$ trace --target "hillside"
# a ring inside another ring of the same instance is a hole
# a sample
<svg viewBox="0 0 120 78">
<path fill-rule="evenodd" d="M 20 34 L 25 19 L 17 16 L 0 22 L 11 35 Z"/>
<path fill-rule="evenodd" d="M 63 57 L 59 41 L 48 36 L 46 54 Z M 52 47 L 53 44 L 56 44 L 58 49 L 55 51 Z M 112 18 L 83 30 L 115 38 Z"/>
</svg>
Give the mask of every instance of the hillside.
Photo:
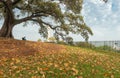
<svg viewBox="0 0 120 78">
<path fill-rule="evenodd" d="M 47 43 L 39 42 L 35 43 L 37 42 L 27 41 L 18 40 L 10 39 L 0 38 L 0 58 L 3 57 L 15 57 L 26 56 L 33 55 L 37 52 L 44 53 L 42 52 L 47 53 L 45 52 L 49 53 L 54 52 L 54 49 L 57 53 L 58 52 L 62 49 L 65 49 L 61 46 L 59 46 L 56 44 Z"/>
<path fill-rule="evenodd" d="M 105 52 L 107 53 L 103 52 L 94 51 L 90 49 L 86 49 L 77 47 L 67 46 L 49 43 L 36 42 L 26 41 L 17 40 L 11 39 L 0 38 L 0 78 L 120 78 L 120 55 L 119 53 Z"/>
</svg>

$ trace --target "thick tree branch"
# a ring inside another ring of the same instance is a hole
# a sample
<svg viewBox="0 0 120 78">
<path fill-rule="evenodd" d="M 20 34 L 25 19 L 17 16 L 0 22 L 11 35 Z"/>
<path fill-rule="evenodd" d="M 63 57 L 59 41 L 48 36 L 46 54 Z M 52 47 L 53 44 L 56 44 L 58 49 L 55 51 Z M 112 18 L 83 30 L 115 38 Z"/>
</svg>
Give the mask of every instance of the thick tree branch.
<svg viewBox="0 0 120 78">
<path fill-rule="evenodd" d="M 54 27 L 50 24 L 43 21 L 39 19 L 40 20 L 34 19 L 32 19 L 30 20 L 36 22 L 40 24 L 44 24 L 48 26 L 52 29 L 55 30 L 55 29 L 60 27 L 61 26 L 56 26 Z"/>
<path fill-rule="evenodd" d="M 16 24 L 17 24 L 28 21 L 28 20 L 32 20 L 34 18 L 44 16 L 46 14 L 37 15 L 33 15 L 32 13 L 32 15 L 18 20 L 16 20 Z"/>
<path fill-rule="evenodd" d="M 14 5 L 15 5 L 21 1 L 22 0 L 16 0 L 11 4 Z"/>
<path fill-rule="evenodd" d="M 38 11 L 40 12 L 36 12 L 34 13 L 30 16 L 17 20 L 16 23 L 17 24 L 28 21 L 28 20 L 32 20 L 33 18 L 42 17 L 42 16 L 46 17 L 50 15 L 52 16 L 55 15 L 51 12 Z"/>
<path fill-rule="evenodd" d="M 15 24 L 19 24 L 23 22 L 25 22 L 32 19 L 34 17 L 31 16 L 26 17 L 21 19 L 16 20 Z"/>
</svg>

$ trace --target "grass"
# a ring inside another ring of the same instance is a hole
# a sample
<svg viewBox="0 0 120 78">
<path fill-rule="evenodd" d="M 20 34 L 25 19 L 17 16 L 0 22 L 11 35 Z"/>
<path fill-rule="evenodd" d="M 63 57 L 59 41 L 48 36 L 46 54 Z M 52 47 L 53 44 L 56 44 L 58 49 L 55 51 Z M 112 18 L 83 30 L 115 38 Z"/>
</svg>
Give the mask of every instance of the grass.
<svg viewBox="0 0 120 78">
<path fill-rule="evenodd" d="M 81 48 L 77 47 L 60 45 L 48 43 L 44 43 L 38 42 L 40 43 L 25 41 L 2 39 L 0 39 L 0 45 L 2 45 L 2 48 L 0 48 L 0 78 L 120 78 L 120 54 L 118 53 L 98 51 L 93 50 L 89 49 Z M 18 44 L 19 42 L 19 46 L 17 46 Z M 9 44 L 9 48 L 8 46 Z M 27 54 L 28 52 L 28 56 Z"/>
</svg>

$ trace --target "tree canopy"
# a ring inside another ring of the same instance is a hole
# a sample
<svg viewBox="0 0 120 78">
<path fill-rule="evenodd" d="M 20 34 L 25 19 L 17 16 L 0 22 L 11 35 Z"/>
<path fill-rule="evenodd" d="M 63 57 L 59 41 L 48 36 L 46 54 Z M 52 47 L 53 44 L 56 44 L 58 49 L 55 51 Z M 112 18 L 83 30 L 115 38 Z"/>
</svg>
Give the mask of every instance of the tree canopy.
<svg viewBox="0 0 120 78">
<path fill-rule="evenodd" d="M 81 13 L 82 8 L 83 0 L 0 0 L 0 19 L 4 19 L 4 22 L 2 27 L 0 31 L 0 36 L 3 37 L 13 37 L 12 32 L 13 27 L 21 23 L 27 24 L 28 22 L 29 21 L 34 24 L 38 24 L 36 25 L 40 26 L 39 33 L 45 38 L 47 38 L 48 34 L 48 28 L 52 29 L 54 31 L 54 35 L 57 40 L 59 40 L 59 38 L 65 39 L 66 36 L 71 33 L 76 34 L 81 34 L 82 37 L 86 40 L 88 40 L 89 36 L 89 35 L 93 35 L 92 31 L 91 30 L 86 24 L 84 21 L 82 16 Z M 54 21 L 54 24 L 52 23 L 47 22 L 43 19 L 48 18 L 49 18 Z"/>
</svg>

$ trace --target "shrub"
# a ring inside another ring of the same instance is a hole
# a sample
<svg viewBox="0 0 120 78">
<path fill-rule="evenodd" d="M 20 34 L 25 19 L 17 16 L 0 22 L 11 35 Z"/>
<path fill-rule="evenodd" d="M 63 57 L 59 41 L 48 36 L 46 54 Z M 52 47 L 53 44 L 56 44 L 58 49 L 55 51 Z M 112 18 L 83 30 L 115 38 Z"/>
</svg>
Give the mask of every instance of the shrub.
<svg viewBox="0 0 120 78">
<path fill-rule="evenodd" d="M 113 47 L 106 45 L 102 46 L 100 46 L 93 49 L 99 50 L 110 51 L 118 51 L 114 49 L 113 48 Z"/>
<path fill-rule="evenodd" d="M 65 40 L 67 44 L 72 45 L 73 45 L 73 38 L 71 37 L 66 37 L 66 40 Z"/>
<path fill-rule="evenodd" d="M 59 41 L 56 43 L 65 45 L 67 44 L 63 41 Z"/>
<path fill-rule="evenodd" d="M 87 42 L 78 42 L 77 41 L 76 46 L 86 48 L 94 48 L 95 46 Z"/>
<path fill-rule="evenodd" d="M 40 42 L 43 40 L 39 39 L 36 41 Z"/>
</svg>

